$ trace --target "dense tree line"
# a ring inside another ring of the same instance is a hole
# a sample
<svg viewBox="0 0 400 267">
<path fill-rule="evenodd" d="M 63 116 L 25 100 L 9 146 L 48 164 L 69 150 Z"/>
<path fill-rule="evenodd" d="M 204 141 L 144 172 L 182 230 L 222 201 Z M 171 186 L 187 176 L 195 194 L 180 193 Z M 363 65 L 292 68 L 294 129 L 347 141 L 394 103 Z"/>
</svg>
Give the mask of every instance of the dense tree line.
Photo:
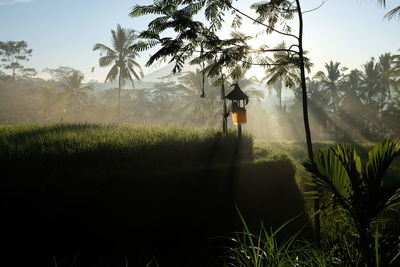
<svg viewBox="0 0 400 267">
<path fill-rule="evenodd" d="M 344 140 L 375 140 L 391 136 L 399 136 L 400 132 L 399 122 L 400 116 L 400 90 L 400 56 L 389 53 L 381 54 L 377 59 L 372 58 L 362 65 L 361 69 L 348 70 L 345 66 L 341 68 L 340 62 L 330 62 L 325 64 L 325 70 L 319 71 L 313 76 L 308 79 L 310 109 L 312 116 L 314 134 L 317 139 Z M 285 110 L 285 114 L 290 117 L 295 117 L 300 101 L 296 88 L 294 92 L 295 98 L 294 103 Z"/>
<path fill-rule="evenodd" d="M 99 91 L 97 82 L 84 83 L 84 76 L 80 71 L 67 67 L 60 67 L 56 69 L 46 69 L 53 77 L 47 80 L 39 78 L 26 78 L 18 75 L 15 80 L 3 73 L 0 78 L 0 123 L 5 124 L 28 123 L 86 122 L 107 123 L 118 123 L 118 103 L 120 98 L 120 123 L 171 126 L 209 127 L 219 127 L 221 107 L 222 101 L 217 89 L 211 85 L 212 81 L 206 79 L 205 90 L 207 97 L 201 98 L 202 91 L 201 80 L 201 71 L 186 72 L 172 77 L 164 77 L 154 82 L 153 87 L 145 89 L 131 89 L 121 90 L 121 95 L 119 99 L 119 87 Z M 255 99 L 262 97 L 262 93 L 251 89 L 251 81 L 245 79 L 242 83 L 244 87 L 250 89 L 249 93 L 254 95 Z"/>
</svg>

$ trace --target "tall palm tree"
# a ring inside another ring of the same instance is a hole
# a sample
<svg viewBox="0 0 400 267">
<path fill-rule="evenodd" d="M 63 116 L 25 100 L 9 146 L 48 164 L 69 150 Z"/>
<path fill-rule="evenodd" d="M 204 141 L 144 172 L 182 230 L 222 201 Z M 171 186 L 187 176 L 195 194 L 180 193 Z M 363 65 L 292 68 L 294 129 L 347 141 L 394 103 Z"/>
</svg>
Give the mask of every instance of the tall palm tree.
<svg viewBox="0 0 400 267">
<path fill-rule="evenodd" d="M 189 116 L 186 120 L 190 121 L 189 120 L 193 121 L 193 115 L 197 119 L 197 123 L 199 126 L 200 121 L 207 121 L 207 125 L 214 126 L 216 117 L 220 112 L 219 99 L 219 95 L 217 89 L 212 87 L 212 80 L 208 78 L 203 79 L 203 73 L 199 68 L 194 71 L 186 72 L 178 78 L 179 84 L 176 89 L 182 93 L 182 99 L 184 100 L 184 104 L 182 110 L 187 110 L 191 109 Z"/>
<path fill-rule="evenodd" d="M 379 114 L 381 94 L 380 75 L 379 67 L 374 58 L 371 58 L 369 61 L 362 65 L 362 70 L 360 74 L 360 80 L 361 92 L 360 96 L 368 111 L 368 117 L 369 131 L 375 136 L 381 132 L 375 130 L 379 129 L 379 116 L 376 116 Z"/>
<path fill-rule="evenodd" d="M 355 104 L 361 105 L 360 91 L 361 89 L 361 73 L 358 69 L 354 69 L 350 71 L 350 73 L 344 76 L 343 89 L 343 98 L 341 106 L 341 108 L 346 110 L 349 111 L 353 108 Z"/>
<path fill-rule="evenodd" d="M 327 72 L 326 74 L 322 71 L 317 72 L 317 74 L 313 78 L 319 80 L 322 84 L 323 88 L 326 92 L 327 96 L 329 97 L 331 102 L 330 105 L 332 106 L 334 114 L 336 115 L 337 109 L 340 99 L 342 95 L 341 93 L 342 87 L 341 89 L 343 75 L 342 74 L 339 67 L 341 63 L 337 62 L 329 61 L 331 62 L 324 64 Z"/>
<path fill-rule="evenodd" d="M 279 106 L 279 110 L 282 110 L 282 95 L 283 83 L 281 79 L 279 79 L 271 86 L 266 87 L 268 88 L 271 94 L 272 89 L 273 90 L 275 91 L 278 99 Z"/>
<path fill-rule="evenodd" d="M 112 41 L 113 49 L 103 44 L 98 43 L 94 45 L 93 51 L 99 50 L 105 54 L 105 56 L 101 55 L 99 62 L 100 67 L 105 67 L 112 66 L 106 77 L 105 82 L 110 81 L 114 81 L 118 78 L 118 120 L 120 117 L 120 102 L 121 92 L 127 80 L 131 81 L 133 87 L 134 85 L 134 79 L 139 80 L 143 75 L 141 67 L 137 61 L 135 61 L 138 56 L 138 53 L 129 48 L 134 44 L 137 37 L 134 30 L 127 29 L 123 28 L 119 25 L 117 25 L 117 30 L 111 30 L 112 36 Z"/>
<path fill-rule="evenodd" d="M 67 100 L 69 108 L 73 110 L 79 109 L 83 107 L 88 102 L 89 92 L 94 89 L 90 86 L 82 86 L 82 82 L 85 77 L 77 71 L 75 71 L 62 82 L 61 87 L 64 91 L 60 95 L 62 98 Z"/>
<path fill-rule="evenodd" d="M 395 59 L 397 58 L 390 53 L 385 53 L 380 56 L 377 64 L 377 68 L 380 74 L 379 79 L 379 98 L 380 120 L 381 134 L 383 134 L 383 112 L 388 103 L 392 98 L 392 92 L 397 85 L 397 76 L 395 70 L 396 64 Z"/>
<path fill-rule="evenodd" d="M 379 87 L 379 76 L 380 76 L 378 67 L 373 57 L 372 59 L 362 65 L 362 72 L 360 76 L 361 78 L 361 85 L 363 88 L 363 96 L 362 94 L 363 99 L 366 104 L 372 104 L 377 101 L 377 95 L 379 91 L 378 89 Z"/>
<path fill-rule="evenodd" d="M 317 72 L 317 73 L 313 78 L 320 81 L 325 94 L 330 101 L 329 106 L 333 107 L 332 108 L 333 114 L 335 119 L 338 114 L 337 109 L 338 111 L 338 106 L 342 96 L 342 92 L 343 75 L 339 67 L 341 63 L 337 62 L 329 61 L 331 62 L 324 64 L 327 72 L 326 74 L 322 71 Z M 337 123 L 334 123 L 335 134 L 336 140 L 338 136 L 338 127 Z"/>
<path fill-rule="evenodd" d="M 391 94 L 392 90 L 396 85 L 396 80 L 397 76 L 395 70 L 396 72 L 396 56 L 395 56 L 390 53 L 385 53 L 380 56 L 378 61 L 378 65 L 377 66 L 380 73 L 380 81 L 382 93 L 388 97 L 389 98 L 391 98 Z"/>
</svg>

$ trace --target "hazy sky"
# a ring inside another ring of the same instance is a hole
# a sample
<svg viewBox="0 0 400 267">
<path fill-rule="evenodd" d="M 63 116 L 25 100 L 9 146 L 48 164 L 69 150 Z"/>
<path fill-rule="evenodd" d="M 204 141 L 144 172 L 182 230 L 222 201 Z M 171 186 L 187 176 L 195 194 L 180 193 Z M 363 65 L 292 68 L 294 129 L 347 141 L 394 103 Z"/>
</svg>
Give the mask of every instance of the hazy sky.
<svg viewBox="0 0 400 267">
<path fill-rule="evenodd" d="M 138 30 L 143 30 L 151 18 L 130 18 L 128 14 L 135 4 L 148 4 L 153 1 L 124 0 L 0 0 L 0 41 L 16 40 L 25 40 L 33 50 L 33 56 L 27 66 L 36 68 L 39 72 L 45 68 L 55 68 L 59 66 L 68 66 L 82 70 L 86 75 L 86 80 L 94 79 L 103 81 L 107 70 L 96 68 L 95 73 L 90 72 L 91 67 L 97 66 L 99 54 L 92 51 L 93 45 L 98 42 L 106 44 L 110 44 L 111 35 L 110 30 L 115 29 L 117 24 Z M 400 20 L 388 21 L 382 19 L 386 11 L 373 0 L 328 0 L 326 4 L 319 10 L 305 15 L 305 48 L 311 52 L 310 56 L 315 65 L 313 72 L 322 69 L 325 63 L 331 59 L 342 62 L 342 66 L 353 68 L 358 67 L 372 56 L 378 57 L 383 52 L 397 52 L 400 47 Z M 302 0 L 304 10 L 317 6 L 322 1 L 314 0 Z M 244 10 L 252 1 L 239 0 L 235 5 Z M 388 8 L 400 5 L 400 0 L 388 0 Z M 148 58 L 149 52 L 144 52 L 139 60 L 143 65 Z M 145 69 L 147 73 L 156 69 Z M 273 41 L 277 41 L 276 37 L 271 37 Z"/>
</svg>

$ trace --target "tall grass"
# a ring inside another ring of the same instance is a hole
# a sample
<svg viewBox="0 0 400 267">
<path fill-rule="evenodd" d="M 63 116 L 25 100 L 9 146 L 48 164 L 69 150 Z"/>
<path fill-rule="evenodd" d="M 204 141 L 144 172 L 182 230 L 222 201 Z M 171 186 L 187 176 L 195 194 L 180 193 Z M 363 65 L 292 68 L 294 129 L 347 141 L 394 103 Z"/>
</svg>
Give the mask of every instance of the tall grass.
<svg viewBox="0 0 400 267">
<path fill-rule="evenodd" d="M 39 176 L 43 177 L 42 172 L 56 174 L 75 173 L 69 176 L 79 177 L 117 173 L 129 175 L 133 173 L 181 169 L 232 163 L 242 161 L 248 161 L 252 159 L 252 138 L 247 134 L 239 141 L 234 132 L 229 132 L 227 136 L 222 136 L 218 130 L 210 130 L 146 127 L 107 125 L 109 126 L 83 124 L 79 125 L 71 124 L 61 124 L 46 126 L 29 125 L 15 126 L 0 126 L 0 162 L 7 167 L 2 171 L 13 177 Z"/>
<path fill-rule="evenodd" d="M 58 156 L 84 153 L 87 154 L 121 154 L 128 153 L 133 154 L 142 153 L 147 156 L 147 150 L 156 148 L 169 155 L 164 155 L 166 160 L 175 155 L 175 149 L 180 153 L 187 153 L 188 156 L 199 151 L 193 151 L 190 149 L 204 147 L 202 150 L 215 146 L 221 147 L 228 152 L 232 151 L 237 146 L 238 140 L 234 132 L 230 132 L 223 138 L 218 130 L 214 129 L 205 130 L 193 129 L 148 127 L 128 126 L 77 124 L 60 124 L 58 125 L 43 126 L 33 125 L 11 126 L 0 126 L 0 158 L 33 158 L 37 156 L 48 155 Z M 241 143 L 246 145 L 246 157 L 251 157 L 252 140 L 250 136 L 246 135 L 242 138 Z M 221 156 L 220 160 L 224 160 Z"/>
<path fill-rule="evenodd" d="M 235 233 L 230 239 L 232 244 L 227 247 L 227 251 L 224 257 L 224 266 L 252 267 L 284 267 L 288 266 L 329 267 L 349 266 L 362 267 L 399 266 L 400 246 L 398 242 L 393 243 L 391 248 L 385 248 L 383 243 L 379 240 L 380 232 L 376 230 L 374 245 L 370 247 L 371 253 L 371 258 L 362 257 L 362 253 L 356 243 L 349 239 L 350 232 L 344 231 L 340 233 L 335 233 L 339 236 L 333 241 L 328 239 L 323 239 L 322 246 L 318 248 L 311 242 L 300 238 L 296 235 L 291 236 L 284 241 L 279 241 L 277 238 L 278 233 L 286 228 L 291 222 L 290 220 L 275 230 L 268 230 L 263 226 L 257 235 L 252 234 L 247 225 L 245 219 L 241 217 L 243 225 L 243 231 Z M 388 258 L 389 249 L 392 252 Z M 381 262 L 384 257 L 386 261 L 383 263 Z"/>
</svg>

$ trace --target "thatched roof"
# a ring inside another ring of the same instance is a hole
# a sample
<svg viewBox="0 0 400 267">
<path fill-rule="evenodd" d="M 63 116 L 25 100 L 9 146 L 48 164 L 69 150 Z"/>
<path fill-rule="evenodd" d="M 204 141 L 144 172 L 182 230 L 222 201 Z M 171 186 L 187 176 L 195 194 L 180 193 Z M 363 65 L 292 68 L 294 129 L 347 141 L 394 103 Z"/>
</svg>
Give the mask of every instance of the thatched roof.
<svg viewBox="0 0 400 267">
<path fill-rule="evenodd" d="M 234 86 L 234 88 L 230 93 L 225 96 L 226 99 L 233 100 L 246 100 L 247 103 L 248 101 L 248 97 L 240 88 L 238 84 L 239 83 L 235 83 L 235 84 L 231 86 Z"/>
</svg>

